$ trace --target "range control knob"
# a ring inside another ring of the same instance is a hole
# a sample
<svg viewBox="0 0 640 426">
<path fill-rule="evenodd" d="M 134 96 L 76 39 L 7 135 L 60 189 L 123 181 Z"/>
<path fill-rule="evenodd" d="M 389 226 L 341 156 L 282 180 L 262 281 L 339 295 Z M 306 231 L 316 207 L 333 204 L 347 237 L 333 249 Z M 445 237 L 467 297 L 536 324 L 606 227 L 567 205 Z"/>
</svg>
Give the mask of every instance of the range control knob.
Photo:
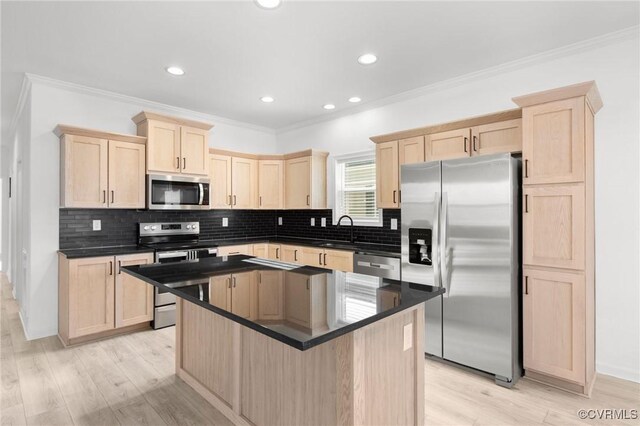
<svg viewBox="0 0 640 426">
<path fill-rule="evenodd" d="M 191 225 L 187 225 L 186 227 L 187 229 L 191 229 L 192 226 Z"/>
<path fill-rule="evenodd" d="M 147 225 L 148 226 L 144 226 L 143 229 L 145 230 L 149 230 L 149 226 Z"/>
<path fill-rule="evenodd" d="M 151 230 L 156 230 L 157 227 L 154 225 L 155 226 L 151 226 Z"/>
</svg>

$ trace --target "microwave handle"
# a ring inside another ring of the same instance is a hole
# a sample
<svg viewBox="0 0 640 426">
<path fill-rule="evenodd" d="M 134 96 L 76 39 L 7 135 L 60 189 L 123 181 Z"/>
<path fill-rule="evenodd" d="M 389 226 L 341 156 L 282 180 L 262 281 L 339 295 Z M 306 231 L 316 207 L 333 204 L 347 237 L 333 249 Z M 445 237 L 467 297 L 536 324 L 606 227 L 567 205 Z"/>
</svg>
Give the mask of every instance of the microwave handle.
<svg viewBox="0 0 640 426">
<path fill-rule="evenodd" d="M 201 205 L 203 204 L 204 196 L 204 185 L 201 183 L 199 183 L 199 205 Z"/>
</svg>

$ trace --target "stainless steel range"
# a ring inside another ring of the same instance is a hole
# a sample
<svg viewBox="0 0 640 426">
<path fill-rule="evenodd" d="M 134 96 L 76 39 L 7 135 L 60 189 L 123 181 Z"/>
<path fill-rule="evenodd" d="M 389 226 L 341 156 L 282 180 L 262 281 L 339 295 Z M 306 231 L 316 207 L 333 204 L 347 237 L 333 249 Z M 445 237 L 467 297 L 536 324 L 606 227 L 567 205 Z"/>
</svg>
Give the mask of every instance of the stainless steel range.
<svg viewBox="0 0 640 426">
<path fill-rule="evenodd" d="M 199 239 L 200 229 L 199 222 L 173 222 L 171 223 L 140 223 L 138 244 L 143 246 L 153 248 L 155 253 L 155 263 L 166 263 L 196 261 L 201 258 L 217 256 L 217 245 L 211 241 L 204 241 Z M 154 320 L 152 324 L 154 329 L 175 325 L 176 311 L 176 300 L 174 295 L 156 288 L 154 302 Z"/>
</svg>

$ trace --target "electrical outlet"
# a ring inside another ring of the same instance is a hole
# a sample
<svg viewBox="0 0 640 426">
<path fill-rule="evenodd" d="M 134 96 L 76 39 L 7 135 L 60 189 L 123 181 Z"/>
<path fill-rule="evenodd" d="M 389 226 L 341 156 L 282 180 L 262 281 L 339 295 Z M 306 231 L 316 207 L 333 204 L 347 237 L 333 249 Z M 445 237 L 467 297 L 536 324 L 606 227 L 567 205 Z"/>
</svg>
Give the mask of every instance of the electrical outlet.
<svg viewBox="0 0 640 426">
<path fill-rule="evenodd" d="M 403 351 L 409 350 L 412 347 L 413 343 L 413 325 L 411 322 L 410 324 L 406 324 L 404 327 L 404 339 Z"/>
<path fill-rule="evenodd" d="M 222 217 L 222 227 L 228 227 L 228 218 L 224 217 L 223 219 Z"/>
<path fill-rule="evenodd" d="M 315 218 L 311 218 L 310 220 L 310 224 L 311 226 L 315 226 Z"/>
<path fill-rule="evenodd" d="M 101 231 L 101 220 L 93 220 L 92 223 L 92 227 L 93 231 Z"/>
<path fill-rule="evenodd" d="M 398 228 L 398 222 L 396 218 L 392 218 L 391 220 L 390 229 L 393 230 L 397 230 Z"/>
<path fill-rule="evenodd" d="M 326 218 L 322 217 L 324 218 L 321 218 L 321 227 L 326 227 Z"/>
<path fill-rule="evenodd" d="M 283 223 L 283 219 L 282 217 L 278 217 L 278 225 L 282 225 Z"/>
</svg>

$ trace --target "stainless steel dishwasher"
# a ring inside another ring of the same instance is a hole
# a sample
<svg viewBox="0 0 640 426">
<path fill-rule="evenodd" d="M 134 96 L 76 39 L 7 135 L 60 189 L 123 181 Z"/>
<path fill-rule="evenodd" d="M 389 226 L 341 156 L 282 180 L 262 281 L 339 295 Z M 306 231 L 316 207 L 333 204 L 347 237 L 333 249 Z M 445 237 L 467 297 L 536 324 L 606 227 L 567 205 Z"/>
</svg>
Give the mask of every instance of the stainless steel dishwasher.
<svg viewBox="0 0 640 426">
<path fill-rule="evenodd" d="M 354 257 L 354 265 L 353 272 L 356 273 L 390 279 L 400 280 L 400 258 L 376 255 L 363 254 L 355 252 Z"/>
</svg>

